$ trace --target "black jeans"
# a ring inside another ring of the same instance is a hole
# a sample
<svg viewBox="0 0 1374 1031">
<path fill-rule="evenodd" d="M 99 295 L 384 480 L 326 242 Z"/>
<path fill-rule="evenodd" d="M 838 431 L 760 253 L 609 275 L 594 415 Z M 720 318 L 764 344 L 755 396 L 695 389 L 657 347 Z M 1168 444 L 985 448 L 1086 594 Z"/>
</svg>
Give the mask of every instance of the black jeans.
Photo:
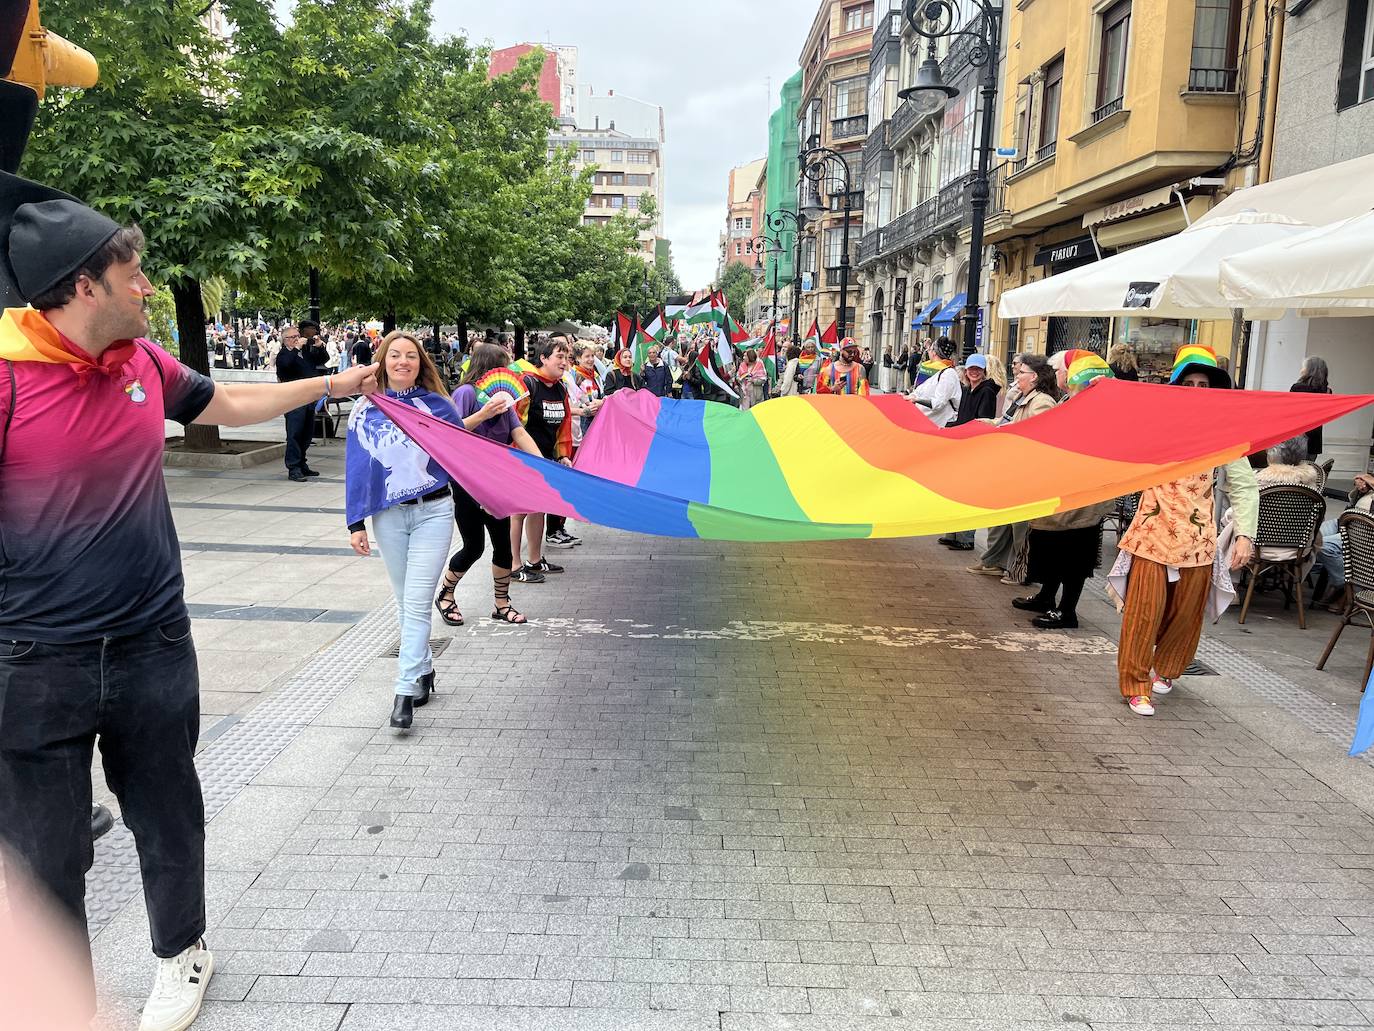
<svg viewBox="0 0 1374 1031">
<path fill-rule="evenodd" d="M 154 954 L 166 959 L 195 943 L 205 930 L 204 809 L 194 758 L 200 719 L 198 670 L 189 617 L 138 634 L 66 645 L 0 640 L 0 839 L 24 864 L 86 939 L 85 876 L 93 864 L 91 763 L 97 736 L 105 775 L 137 845 Z M 86 987 L 94 1000 L 94 982 Z"/>
<path fill-rule="evenodd" d="M 307 463 L 306 454 L 314 437 L 315 407 L 314 402 L 285 413 L 286 444 L 285 464 L 288 469 L 304 469 Z"/>
</svg>

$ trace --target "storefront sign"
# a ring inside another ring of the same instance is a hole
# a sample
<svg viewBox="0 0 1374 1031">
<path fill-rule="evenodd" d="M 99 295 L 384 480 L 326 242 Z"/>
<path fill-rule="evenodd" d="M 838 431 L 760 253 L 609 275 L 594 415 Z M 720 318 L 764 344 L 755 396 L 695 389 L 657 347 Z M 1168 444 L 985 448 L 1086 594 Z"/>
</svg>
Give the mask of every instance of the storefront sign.
<svg viewBox="0 0 1374 1031">
<path fill-rule="evenodd" d="M 1157 282 L 1133 282 L 1128 284 L 1128 288 L 1122 306 L 1128 309 L 1147 309 L 1152 307 L 1154 295 L 1161 285 Z"/>
<path fill-rule="evenodd" d="M 1035 256 L 1034 265 L 1039 266 L 1086 262 L 1097 258 L 1090 236 L 1053 245 L 1039 248 Z"/>
<path fill-rule="evenodd" d="M 975 346 L 980 352 L 983 348 L 984 338 L 984 308 L 980 306 L 978 310 L 975 337 Z"/>
</svg>

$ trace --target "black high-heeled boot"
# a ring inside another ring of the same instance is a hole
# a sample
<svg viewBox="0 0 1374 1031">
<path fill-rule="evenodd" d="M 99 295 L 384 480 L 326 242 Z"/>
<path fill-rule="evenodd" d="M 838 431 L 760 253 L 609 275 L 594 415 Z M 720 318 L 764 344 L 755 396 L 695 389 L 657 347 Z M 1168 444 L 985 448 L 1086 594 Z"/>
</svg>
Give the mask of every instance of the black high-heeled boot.
<svg viewBox="0 0 1374 1031">
<path fill-rule="evenodd" d="M 422 692 L 421 696 L 414 700 L 414 707 L 417 708 L 424 706 L 429 700 L 431 694 L 437 693 L 435 672 L 433 670 L 423 675 L 418 682 Z"/>
<path fill-rule="evenodd" d="M 395 728 L 408 729 L 412 726 L 414 700 L 411 696 L 396 695 L 390 721 L 390 725 Z"/>
</svg>

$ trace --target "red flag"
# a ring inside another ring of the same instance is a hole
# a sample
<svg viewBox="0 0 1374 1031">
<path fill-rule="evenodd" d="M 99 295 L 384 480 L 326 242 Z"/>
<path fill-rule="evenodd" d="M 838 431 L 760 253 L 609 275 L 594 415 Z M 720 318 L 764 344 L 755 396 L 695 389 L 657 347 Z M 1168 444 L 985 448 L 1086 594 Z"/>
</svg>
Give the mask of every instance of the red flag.
<svg viewBox="0 0 1374 1031">
<path fill-rule="evenodd" d="M 616 312 L 616 346 L 618 351 L 632 345 L 634 324 L 630 318 L 622 313 Z"/>
<path fill-rule="evenodd" d="M 837 319 L 820 335 L 820 342 L 823 344 L 838 344 L 839 340 L 837 325 Z"/>
</svg>

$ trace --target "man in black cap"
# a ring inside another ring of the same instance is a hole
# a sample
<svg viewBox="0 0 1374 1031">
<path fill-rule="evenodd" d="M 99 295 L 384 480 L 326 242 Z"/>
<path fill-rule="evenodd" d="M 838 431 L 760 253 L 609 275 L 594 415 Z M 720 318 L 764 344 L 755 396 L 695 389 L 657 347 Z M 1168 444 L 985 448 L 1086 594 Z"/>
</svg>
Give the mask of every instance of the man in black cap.
<svg viewBox="0 0 1374 1031">
<path fill-rule="evenodd" d="M 141 269 L 142 232 L 115 223 L 63 193 L 0 172 L 0 299 L 8 306 L 0 317 L 0 838 L 7 860 L 24 862 L 86 942 L 85 875 L 92 865 L 90 764 L 98 737 L 104 771 L 137 845 L 157 972 L 140 1031 L 181 1031 L 194 1021 L 214 966 L 205 944 L 204 812 L 193 756 L 199 729 L 199 685 L 177 540 L 162 472 L 164 420 L 240 426 L 263 422 L 330 392 L 342 395 L 375 390 L 374 365 L 318 380 L 281 384 L 215 384 L 148 340 L 147 301 L 154 291 Z M 71 986 L 94 1009 L 94 978 Z M 27 904 L 12 891 L 9 906 Z"/>
</svg>

